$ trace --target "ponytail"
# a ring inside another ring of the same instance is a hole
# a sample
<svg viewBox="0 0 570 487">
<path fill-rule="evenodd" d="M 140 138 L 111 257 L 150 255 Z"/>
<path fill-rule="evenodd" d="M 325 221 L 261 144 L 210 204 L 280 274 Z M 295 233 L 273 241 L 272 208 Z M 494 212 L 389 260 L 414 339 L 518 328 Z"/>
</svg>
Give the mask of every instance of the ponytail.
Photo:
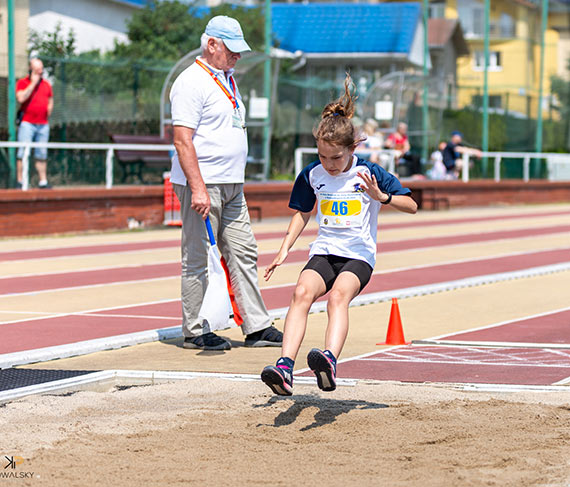
<svg viewBox="0 0 570 487">
<path fill-rule="evenodd" d="M 334 145 L 345 147 L 355 147 L 365 139 L 357 130 L 351 121 L 355 112 L 355 101 L 357 97 L 354 92 L 355 88 L 350 75 L 347 73 L 344 83 L 344 94 L 338 99 L 326 105 L 322 112 L 320 121 L 317 127 L 314 129 L 313 134 L 317 142 L 322 140 Z"/>
</svg>

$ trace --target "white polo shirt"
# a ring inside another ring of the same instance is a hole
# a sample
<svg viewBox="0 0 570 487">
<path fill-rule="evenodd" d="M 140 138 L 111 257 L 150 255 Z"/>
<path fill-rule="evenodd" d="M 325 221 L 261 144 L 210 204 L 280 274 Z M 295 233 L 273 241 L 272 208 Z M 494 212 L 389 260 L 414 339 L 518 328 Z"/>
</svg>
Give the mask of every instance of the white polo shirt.
<svg viewBox="0 0 570 487">
<path fill-rule="evenodd" d="M 173 125 L 184 126 L 195 130 L 193 141 L 197 155 L 201 174 L 205 184 L 243 183 L 248 150 L 247 133 L 244 128 L 236 127 L 234 109 L 232 102 L 207 71 L 194 62 L 178 76 L 173 85 L 170 94 L 171 109 Z M 176 151 L 172 158 L 171 182 L 185 186 L 187 181 L 180 164 Z M 228 77 L 232 74 L 233 70 L 229 72 L 227 78 L 225 73 L 208 65 L 203 58 L 199 58 L 202 63 L 206 65 L 229 91 L 233 93 Z M 236 85 L 234 85 L 241 120 L 245 121 L 245 108 Z"/>
</svg>

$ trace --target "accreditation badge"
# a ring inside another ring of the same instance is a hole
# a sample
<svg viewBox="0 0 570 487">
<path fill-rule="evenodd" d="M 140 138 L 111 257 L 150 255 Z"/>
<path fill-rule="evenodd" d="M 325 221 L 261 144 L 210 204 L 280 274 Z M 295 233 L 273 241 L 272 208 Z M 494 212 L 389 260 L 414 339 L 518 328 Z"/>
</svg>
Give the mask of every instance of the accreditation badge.
<svg viewBox="0 0 570 487">
<path fill-rule="evenodd" d="M 236 107 L 233 111 L 232 116 L 232 127 L 235 128 L 239 128 L 245 130 L 246 128 L 245 119 L 244 121 L 245 116 L 242 113 L 240 109 Z"/>
<path fill-rule="evenodd" d="M 320 192 L 318 196 L 319 225 L 323 227 L 338 228 L 361 227 L 363 222 L 363 202 L 362 193 L 334 193 Z"/>
</svg>

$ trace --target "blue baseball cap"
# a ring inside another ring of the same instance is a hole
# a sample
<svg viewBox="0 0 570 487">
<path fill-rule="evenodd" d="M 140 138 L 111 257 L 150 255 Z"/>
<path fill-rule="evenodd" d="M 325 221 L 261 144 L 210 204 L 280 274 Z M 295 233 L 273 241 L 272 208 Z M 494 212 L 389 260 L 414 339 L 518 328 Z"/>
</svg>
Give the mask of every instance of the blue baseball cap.
<svg viewBox="0 0 570 487">
<path fill-rule="evenodd" d="M 221 15 L 212 18 L 208 23 L 205 30 L 205 34 L 209 36 L 221 39 L 229 50 L 235 53 L 240 53 L 246 51 L 251 51 L 251 49 L 246 42 L 240 25 L 238 21 L 230 17 Z"/>
<path fill-rule="evenodd" d="M 462 137 L 463 137 L 463 134 L 459 131 L 453 131 L 452 133 L 451 131 L 451 136 L 457 136 L 455 135 Z"/>
</svg>

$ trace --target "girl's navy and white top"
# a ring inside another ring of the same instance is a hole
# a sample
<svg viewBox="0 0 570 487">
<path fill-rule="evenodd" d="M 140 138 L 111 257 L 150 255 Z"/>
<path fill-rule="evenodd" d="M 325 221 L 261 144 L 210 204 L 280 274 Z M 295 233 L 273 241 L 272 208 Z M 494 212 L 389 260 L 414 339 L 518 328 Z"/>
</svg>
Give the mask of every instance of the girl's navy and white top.
<svg viewBox="0 0 570 487">
<path fill-rule="evenodd" d="M 374 268 L 376 257 L 376 249 L 378 214 L 381 204 L 368 195 L 361 186 L 362 180 L 357 173 L 367 173 L 375 176 L 379 187 L 382 192 L 394 195 L 409 195 L 412 191 L 403 187 L 398 179 L 379 166 L 370 162 L 353 156 L 353 162 L 349 170 L 334 176 L 327 173 L 318 159 L 302 170 L 295 182 L 288 207 L 303 212 L 311 212 L 317 202 L 317 218 L 319 229 L 317 238 L 310 246 L 310 257 L 317 254 L 324 255 L 328 254 L 362 260 Z"/>
</svg>

